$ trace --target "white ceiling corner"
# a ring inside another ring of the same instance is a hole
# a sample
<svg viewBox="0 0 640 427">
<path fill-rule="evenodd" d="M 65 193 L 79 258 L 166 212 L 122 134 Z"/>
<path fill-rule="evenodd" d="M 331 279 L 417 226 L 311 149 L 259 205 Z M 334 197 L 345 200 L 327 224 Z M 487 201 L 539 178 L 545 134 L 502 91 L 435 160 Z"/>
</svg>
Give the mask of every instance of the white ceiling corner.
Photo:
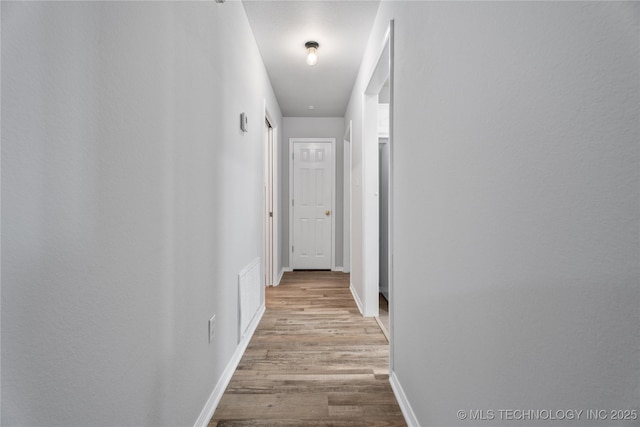
<svg viewBox="0 0 640 427">
<path fill-rule="evenodd" d="M 376 0 L 352 0 L 330 1 L 302 0 L 243 0 L 245 10 L 284 117 L 343 117 L 346 109 L 380 1 Z M 318 64 L 312 67 L 306 64 L 304 43 L 311 40 L 318 42 Z M 308 109 L 310 105 L 315 106 L 313 110 Z"/>
</svg>

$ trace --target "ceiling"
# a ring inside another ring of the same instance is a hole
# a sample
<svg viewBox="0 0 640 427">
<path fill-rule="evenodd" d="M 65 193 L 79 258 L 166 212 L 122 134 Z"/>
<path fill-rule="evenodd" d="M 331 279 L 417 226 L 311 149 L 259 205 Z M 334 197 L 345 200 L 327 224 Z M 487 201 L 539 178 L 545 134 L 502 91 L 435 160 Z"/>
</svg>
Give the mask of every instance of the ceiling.
<svg viewBox="0 0 640 427">
<path fill-rule="evenodd" d="M 343 117 L 346 109 L 379 4 L 379 0 L 337 1 L 243 0 L 244 7 L 284 117 Z M 305 44 L 308 40 L 319 42 L 317 66 L 307 66 Z"/>
</svg>

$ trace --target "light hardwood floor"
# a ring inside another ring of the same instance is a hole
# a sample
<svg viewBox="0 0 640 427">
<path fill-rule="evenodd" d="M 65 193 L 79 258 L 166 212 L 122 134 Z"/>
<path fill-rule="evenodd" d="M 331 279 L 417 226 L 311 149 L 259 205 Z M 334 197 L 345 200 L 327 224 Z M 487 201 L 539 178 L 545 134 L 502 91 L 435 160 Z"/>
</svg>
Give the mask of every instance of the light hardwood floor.
<svg viewBox="0 0 640 427">
<path fill-rule="evenodd" d="M 406 426 L 405 422 L 388 380 L 388 344 L 375 320 L 360 315 L 349 290 L 349 275 L 335 272 L 294 272 L 285 274 L 279 287 L 267 289 L 266 298 L 267 309 L 208 426 Z"/>
</svg>

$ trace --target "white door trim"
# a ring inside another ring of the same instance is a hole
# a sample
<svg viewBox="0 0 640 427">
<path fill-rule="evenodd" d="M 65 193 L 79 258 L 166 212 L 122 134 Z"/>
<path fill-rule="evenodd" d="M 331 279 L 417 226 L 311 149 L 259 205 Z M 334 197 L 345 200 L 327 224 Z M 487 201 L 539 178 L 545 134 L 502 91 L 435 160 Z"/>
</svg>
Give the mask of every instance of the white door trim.
<svg viewBox="0 0 640 427">
<path fill-rule="evenodd" d="M 264 161 L 264 203 L 263 210 L 264 242 L 263 246 L 264 256 L 263 260 L 264 278 L 264 286 L 271 286 L 273 283 L 273 239 L 274 235 L 273 230 L 273 143 L 273 129 L 271 123 L 265 116 L 265 121 L 263 125 Z"/>
<path fill-rule="evenodd" d="M 335 149 L 336 147 L 336 142 L 335 138 L 289 138 L 289 199 L 288 203 L 289 207 L 289 243 L 288 247 L 289 261 L 289 266 L 294 270 L 293 259 L 293 254 L 292 247 L 294 240 L 294 221 L 293 204 L 294 190 L 293 186 L 294 180 L 294 164 L 293 160 L 294 146 L 294 142 L 309 143 L 330 143 L 332 147 L 333 157 L 333 174 L 331 178 L 331 205 L 331 270 L 335 271 L 335 225 L 336 187 L 335 166 L 337 157 Z"/>
<path fill-rule="evenodd" d="M 277 126 L 273 116 L 268 109 L 266 99 L 264 101 L 264 118 L 270 123 L 271 127 L 272 150 L 271 155 L 272 166 L 271 195 L 273 202 L 271 208 L 273 213 L 272 222 L 271 261 L 271 277 L 266 279 L 265 286 L 273 286 L 278 284 L 279 277 L 280 253 L 281 253 L 280 246 L 279 229 L 278 225 L 280 218 L 280 207 L 278 201 L 280 186 L 278 176 L 279 167 L 278 150 L 279 143 Z M 267 259 L 267 240 L 266 236 L 267 232 L 267 213 L 265 208 L 265 217 L 263 221 L 263 234 L 264 238 L 263 245 L 263 258 L 265 262 L 265 270 Z M 264 163 L 266 167 L 268 153 L 266 149 L 264 150 L 265 156 Z M 266 206 L 266 198 L 263 202 L 263 206 Z M 265 187 L 267 185 L 265 172 Z"/>
<path fill-rule="evenodd" d="M 389 248 L 388 265 L 388 283 L 389 301 L 393 301 L 389 304 L 389 332 L 390 336 L 389 357 L 389 369 L 395 377 L 394 366 L 395 355 L 394 350 L 395 334 L 394 330 L 395 322 L 395 301 L 393 292 L 394 274 L 394 264 L 393 260 L 394 248 L 393 242 L 394 230 L 393 206 L 394 191 L 393 187 L 395 182 L 394 177 L 394 98 L 394 86 L 395 72 L 394 68 L 395 54 L 395 20 L 390 20 L 388 29 L 389 59 L 389 84 L 390 88 L 389 111 L 389 180 L 388 209 L 388 244 Z"/>
<path fill-rule="evenodd" d="M 343 217 L 343 272 L 349 273 L 351 269 L 351 228 L 352 224 L 351 217 L 351 203 L 352 199 L 351 190 L 351 150 L 352 146 L 351 142 L 352 138 L 352 120 L 349 120 L 348 126 L 345 131 L 343 139 L 343 148 L 344 170 L 343 174 L 344 188 Z"/>
</svg>

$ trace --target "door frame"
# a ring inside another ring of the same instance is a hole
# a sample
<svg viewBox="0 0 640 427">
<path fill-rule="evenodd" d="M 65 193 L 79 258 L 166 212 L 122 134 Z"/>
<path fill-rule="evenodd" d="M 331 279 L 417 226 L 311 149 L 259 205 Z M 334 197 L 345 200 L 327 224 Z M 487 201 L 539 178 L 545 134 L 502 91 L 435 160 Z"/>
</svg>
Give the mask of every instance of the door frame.
<svg viewBox="0 0 640 427">
<path fill-rule="evenodd" d="M 288 247 L 289 261 L 289 265 L 292 270 L 295 269 L 293 262 L 293 253 L 292 248 L 294 241 L 294 215 L 293 211 L 294 185 L 294 143 L 298 142 L 303 143 L 330 143 L 332 148 L 333 158 L 333 173 L 331 177 L 331 257 L 331 270 L 335 271 L 335 231 L 336 181 L 336 160 L 337 156 L 336 149 L 336 138 L 302 138 L 294 137 L 289 139 L 289 199 L 288 203 L 289 209 L 289 242 Z"/>
<path fill-rule="evenodd" d="M 343 218 L 343 273 L 349 273 L 351 268 L 351 228 L 352 224 L 351 205 L 352 198 L 351 189 L 351 173 L 352 169 L 351 165 L 352 149 L 352 121 L 350 119 L 343 138 L 343 154 L 344 170 L 343 175 L 344 187 Z"/>
<path fill-rule="evenodd" d="M 267 131 L 265 124 L 263 122 L 263 127 L 265 134 L 263 135 L 264 171 L 263 177 L 264 181 L 263 204 L 264 211 L 263 218 L 263 253 L 265 286 L 278 286 L 280 275 L 278 271 L 280 248 L 278 240 L 279 232 L 278 221 L 279 223 L 280 212 L 278 200 L 279 193 L 278 164 L 278 129 L 275 121 L 266 104 L 265 99 L 264 108 L 264 120 L 268 121 L 271 127 L 271 151 L 266 143 Z M 272 199 L 271 211 L 273 215 L 270 219 L 267 205 L 267 198 L 270 195 Z M 271 223 L 271 238 L 269 238 L 269 220 Z M 271 169 L 271 180 L 267 176 L 269 168 Z M 269 259 L 271 259 L 270 271 L 267 265 Z"/>
<path fill-rule="evenodd" d="M 393 297 L 393 168 L 394 158 L 393 154 L 394 138 L 393 118 L 394 96 L 394 73 L 393 69 L 394 53 L 394 21 L 391 19 L 377 57 L 376 64 L 371 74 L 363 94 L 363 194 L 362 243 L 363 306 L 363 315 L 367 317 L 377 317 L 379 308 L 378 294 L 379 290 L 379 168 L 378 135 L 378 95 L 385 82 L 389 79 L 390 89 L 389 118 L 389 147 L 390 151 L 389 180 L 389 233 L 388 264 L 389 280 L 390 352 L 393 357 L 393 328 L 394 324 Z"/>
<path fill-rule="evenodd" d="M 363 95 L 363 152 L 365 168 L 365 176 L 363 180 L 365 187 L 365 198 L 373 192 L 376 197 L 368 197 L 368 201 L 363 201 L 363 257 L 364 297 L 365 312 L 378 314 L 379 273 L 378 269 L 379 257 L 379 207 L 378 194 L 379 190 L 378 161 L 379 163 L 377 122 L 378 106 L 378 95 L 385 82 L 389 80 L 390 99 L 389 104 L 389 133 L 388 137 L 389 151 L 389 165 L 388 224 L 388 282 L 389 304 L 389 364 L 390 372 L 394 371 L 395 354 L 394 348 L 395 329 L 394 264 L 393 260 L 394 250 L 394 218 L 393 214 L 394 198 L 394 78 L 394 21 L 392 18 L 389 23 L 377 60 L 376 65 L 371 75 Z M 369 240 L 375 229 L 376 242 Z M 370 278 L 375 277 L 375 282 Z"/>
</svg>

